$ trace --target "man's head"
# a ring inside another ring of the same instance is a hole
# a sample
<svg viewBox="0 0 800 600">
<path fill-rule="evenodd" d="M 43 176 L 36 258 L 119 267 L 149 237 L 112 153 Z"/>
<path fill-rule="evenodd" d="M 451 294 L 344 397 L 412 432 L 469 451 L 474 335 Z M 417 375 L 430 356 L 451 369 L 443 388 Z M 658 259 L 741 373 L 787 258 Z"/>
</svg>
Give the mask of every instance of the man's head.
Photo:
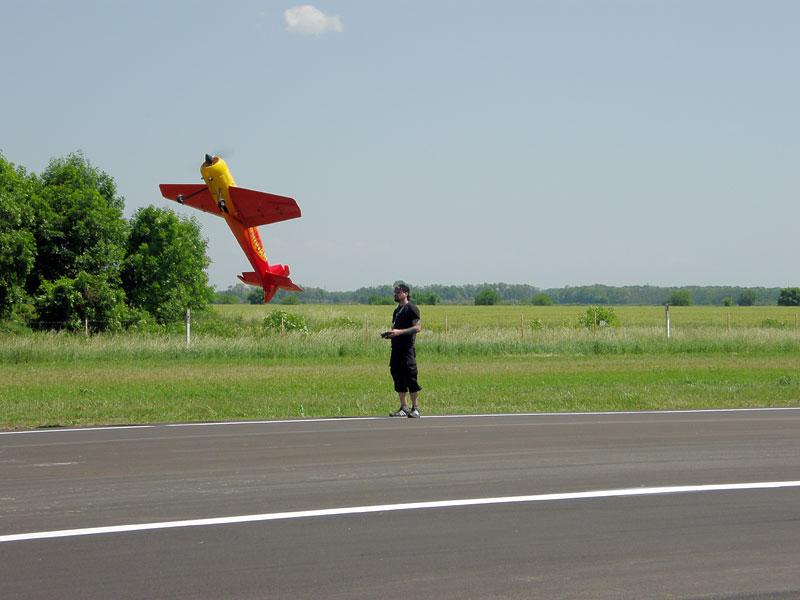
<svg viewBox="0 0 800 600">
<path fill-rule="evenodd" d="M 403 303 L 410 298 L 410 288 L 404 284 L 400 284 L 394 287 L 394 300 L 397 302 Z"/>
</svg>

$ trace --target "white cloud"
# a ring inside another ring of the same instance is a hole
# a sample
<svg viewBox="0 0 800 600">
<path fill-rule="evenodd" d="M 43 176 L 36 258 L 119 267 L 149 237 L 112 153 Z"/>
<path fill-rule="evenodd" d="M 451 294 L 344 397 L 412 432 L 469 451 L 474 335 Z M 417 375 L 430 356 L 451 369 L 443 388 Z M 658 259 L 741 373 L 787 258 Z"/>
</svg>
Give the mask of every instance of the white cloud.
<svg viewBox="0 0 800 600">
<path fill-rule="evenodd" d="M 284 13 L 288 31 L 308 35 L 319 35 L 326 31 L 342 32 L 343 28 L 339 16 L 335 16 L 329 17 L 312 5 L 303 5 L 287 9 Z"/>
</svg>

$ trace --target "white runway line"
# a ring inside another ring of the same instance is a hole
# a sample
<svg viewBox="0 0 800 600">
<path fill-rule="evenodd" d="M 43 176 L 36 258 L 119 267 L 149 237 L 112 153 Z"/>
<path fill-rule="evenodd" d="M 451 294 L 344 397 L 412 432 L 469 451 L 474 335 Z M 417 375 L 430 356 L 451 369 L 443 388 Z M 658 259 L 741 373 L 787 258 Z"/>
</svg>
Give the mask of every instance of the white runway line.
<svg viewBox="0 0 800 600">
<path fill-rule="evenodd" d="M 387 416 L 361 416 L 359 417 L 331 417 L 237 421 L 203 422 L 83 427 L 58 427 L 24 430 L 0 431 L 0 436 L 62 433 L 113 431 L 123 432 L 138 429 L 194 428 L 227 426 L 295 424 L 327 422 L 342 423 L 356 421 L 386 421 L 391 419 Z M 524 417 L 617 416 L 645 415 L 666 416 L 678 414 L 733 413 L 747 413 L 793 411 L 800 411 L 800 407 L 763 407 L 759 408 L 731 408 L 623 411 L 591 412 L 553 412 L 462 414 L 444 415 L 423 415 L 424 420 L 437 419 L 485 419 L 519 417 Z M 397 418 L 392 421 L 398 422 Z"/>
<path fill-rule="evenodd" d="M 709 485 L 657 487 L 532 495 L 488 498 L 464 499 L 323 509 L 176 521 L 99 527 L 26 533 L 0 536 L 0 543 L 116 533 L 124 533 L 140 531 L 246 523 L 280 520 L 412 510 L 517 503 L 526 503 L 550 501 L 643 496 L 665 494 L 701 493 L 723 491 L 757 490 L 800 487 L 800 481 L 740 483 Z"/>
</svg>

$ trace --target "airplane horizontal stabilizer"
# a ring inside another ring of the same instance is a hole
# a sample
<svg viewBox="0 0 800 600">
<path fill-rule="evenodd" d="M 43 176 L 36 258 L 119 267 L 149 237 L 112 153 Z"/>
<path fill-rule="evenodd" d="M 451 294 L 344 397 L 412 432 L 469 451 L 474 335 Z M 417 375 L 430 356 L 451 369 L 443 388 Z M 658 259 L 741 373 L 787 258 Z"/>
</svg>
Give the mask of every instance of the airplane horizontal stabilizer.
<svg viewBox="0 0 800 600">
<path fill-rule="evenodd" d="M 243 272 L 241 275 L 237 276 L 243 283 L 254 286 L 259 287 L 263 285 L 261 280 L 256 272 Z"/>
<path fill-rule="evenodd" d="M 249 228 L 301 217 L 301 211 L 294 199 L 286 197 L 248 189 L 239 187 L 231 186 L 229 190 L 231 200 L 234 204 L 237 215 L 243 226 Z"/>
<path fill-rule="evenodd" d="M 159 187 L 163 196 L 168 199 L 175 201 L 214 215 L 221 216 L 221 213 L 209 190 L 205 184 L 160 184 Z"/>
<path fill-rule="evenodd" d="M 264 277 L 264 285 L 270 285 L 289 291 L 298 291 L 302 293 L 303 289 L 293 283 L 289 277 L 271 274 L 272 273 L 266 273 Z"/>
</svg>

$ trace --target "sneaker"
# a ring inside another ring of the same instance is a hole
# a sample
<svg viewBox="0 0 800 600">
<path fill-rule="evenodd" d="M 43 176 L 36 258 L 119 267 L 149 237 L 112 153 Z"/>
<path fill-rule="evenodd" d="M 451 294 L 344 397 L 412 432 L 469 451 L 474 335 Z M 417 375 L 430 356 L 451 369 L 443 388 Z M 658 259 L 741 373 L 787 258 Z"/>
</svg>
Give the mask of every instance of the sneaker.
<svg viewBox="0 0 800 600">
<path fill-rule="evenodd" d="M 397 411 L 389 414 L 390 417 L 411 417 L 411 412 L 406 405 L 402 405 Z"/>
<path fill-rule="evenodd" d="M 413 407 L 407 416 L 410 418 L 420 418 L 420 411 L 419 413 L 418 407 Z"/>
</svg>

